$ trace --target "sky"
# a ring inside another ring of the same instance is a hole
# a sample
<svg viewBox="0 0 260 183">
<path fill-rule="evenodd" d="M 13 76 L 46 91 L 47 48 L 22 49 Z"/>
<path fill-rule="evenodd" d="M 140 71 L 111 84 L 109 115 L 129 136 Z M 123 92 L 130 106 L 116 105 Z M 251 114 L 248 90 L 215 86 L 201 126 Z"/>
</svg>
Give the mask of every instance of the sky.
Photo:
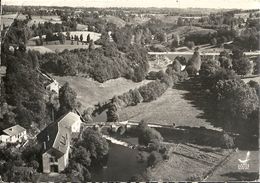
<svg viewBox="0 0 260 183">
<path fill-rule="evenodd" d="M 3 4 L 10 5 L 18 5 L 51 6 L 61 6 L 84 7 L 157 7 L 180 8 L 186 8 L 191 7 L 198 8 L 224 8 L 229 9 L 233 8 L 242 9 L 260 9 L 260 0 L 2 0 Z"/>
</svg>

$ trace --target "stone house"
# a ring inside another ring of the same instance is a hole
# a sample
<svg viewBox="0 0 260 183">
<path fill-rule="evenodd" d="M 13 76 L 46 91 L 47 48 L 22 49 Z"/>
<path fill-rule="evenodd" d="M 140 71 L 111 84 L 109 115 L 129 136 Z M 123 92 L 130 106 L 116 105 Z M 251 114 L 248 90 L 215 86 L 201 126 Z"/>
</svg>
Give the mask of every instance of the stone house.
<svg viewBox="0 0 260 183">
<path fill-rule="evenodd" d="M 12 143 L 21 142 L 25 140 L 27 140 L 27 134 L 26 129 L 19 125 L 15 125 L 15 126 L 10 127 L 2 131 L 2 134 L 0 136 L 0 142 L 3 143 Z"/>
<path fill-rule="evenodd" d="M 69 154 L 72 136 L 73 134 L 77 134 L 80 132 L 80 128 L 81 122 L 80 117 L 76 114 L 72 112 L 69 112 L 60 118 L 55 122 L 52 123 L 45 128 L 42 132 L 38 134 L 37 138 L 39 143 L 41 144 L 43 173 L 47 173 L 56 172 L 58 173 L 64 170 L 68 164 L 69 158 Z"/>
</svg>

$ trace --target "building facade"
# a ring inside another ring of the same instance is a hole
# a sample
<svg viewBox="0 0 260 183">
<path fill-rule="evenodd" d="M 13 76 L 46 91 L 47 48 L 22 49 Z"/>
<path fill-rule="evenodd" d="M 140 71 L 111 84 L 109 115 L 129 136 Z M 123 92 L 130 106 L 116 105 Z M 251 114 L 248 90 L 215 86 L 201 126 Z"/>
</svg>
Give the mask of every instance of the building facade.
<svg viewBox="0 0 260 183">
<path fill-rule="evenodd" d="M 2 134 L 0 136 L 0 142 L 3 143 L 12 143 L 21 142 L 25 140 L 27 140 L 27 134 L 26 129 L 19 125 L 15 125 L 15 126 L 10 127 L 2 131 Z"/>
</svg>

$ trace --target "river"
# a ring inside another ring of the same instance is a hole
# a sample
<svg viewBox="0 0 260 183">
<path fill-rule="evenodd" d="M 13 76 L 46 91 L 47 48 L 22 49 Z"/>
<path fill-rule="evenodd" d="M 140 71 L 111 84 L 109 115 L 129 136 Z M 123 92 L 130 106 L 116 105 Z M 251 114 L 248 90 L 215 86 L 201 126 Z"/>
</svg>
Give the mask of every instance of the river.
<svg viewBox="0 0 260 183">
<path fill-rule="evenodd" d="M 92 177 L 92 181 L 129 181 L 131 177 L 137 174 L 140 174 L 145 171 L 146 166 L 146 162 L 142 163 L 138 162 L 137 155 L 138 157 L 138 150 L 132 149 L 122 146 L 110 143 L 109 155 L 108 158 L 107 167 L 105 168 L 101 168 L 91 173 Z"/>
<path fill-rule="evenodd" d="M 111 143 L 109 145 L 109 154 L 107 162 L 107 166 L 105 168 L 101 168 L 91 172 L 92 180 L 92 181 L 96 181 L 100 182 L 105 181 L 129 181 L 131 177 L 137 174 L 140 174 L 145 171 L 146 167 L 146 162 L 140 163 L 142 162 L 138 162 L 138 155 L 139 151 L 135 149 L 131 149 L 123 146 Z M 92 119 L 96 122 L 102 122 L 106 121 L 106 111 L 104 111 L 99 115 L 96 116 Z M 121 140 L 133 144 L 137 144 L 138 142 L 137 138 L 127 137 L 122 137 Z"/>
</svg>

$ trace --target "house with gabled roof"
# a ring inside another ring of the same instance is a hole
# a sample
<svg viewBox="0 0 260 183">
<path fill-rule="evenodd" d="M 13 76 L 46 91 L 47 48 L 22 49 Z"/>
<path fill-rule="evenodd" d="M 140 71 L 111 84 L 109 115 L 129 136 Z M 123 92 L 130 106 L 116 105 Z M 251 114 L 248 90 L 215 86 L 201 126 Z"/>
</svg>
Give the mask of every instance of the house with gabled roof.
<svg viewBox="0 0 260 183">
<path fill-rule="evenodd" d="M 55 122 L 54 122 L 49 125 L 42 131 L 38 134 L 37 139 L 41 146 L 43 173 L 58 172 L 60 172 L 64 170 L 68 164 L 69 156 L 70 145 L 72 137 L 73 134 L 77 134 L 80 132 L 80 128 L 81 122 L 80 116 L 72 112 L 68 112 L 68 113 L 64 115 Z"/>
<path fill-rule="evenodd" d="M 27 134 L 26 129 L 19 125 L 16 125 L 12 126 L 6 129 L 2 130 L 0 137 L 0 142 L 3 143 L 12 143 L 21 142 L 25 140 L 27 140 Z"/>
<path fill-rule="evenodd" d="M 68 163 L 70 146 L 71 134 L 70 130 L 62 126 L 59 126 L 58 123 L 53 123 L 49 125 L 37 136 L 37 138 L 39 143 L 41 144 L 42 162 L 43 173 L 58 172 L 59 172 L 63 171 L 66 167 Z"/>
</svg>

